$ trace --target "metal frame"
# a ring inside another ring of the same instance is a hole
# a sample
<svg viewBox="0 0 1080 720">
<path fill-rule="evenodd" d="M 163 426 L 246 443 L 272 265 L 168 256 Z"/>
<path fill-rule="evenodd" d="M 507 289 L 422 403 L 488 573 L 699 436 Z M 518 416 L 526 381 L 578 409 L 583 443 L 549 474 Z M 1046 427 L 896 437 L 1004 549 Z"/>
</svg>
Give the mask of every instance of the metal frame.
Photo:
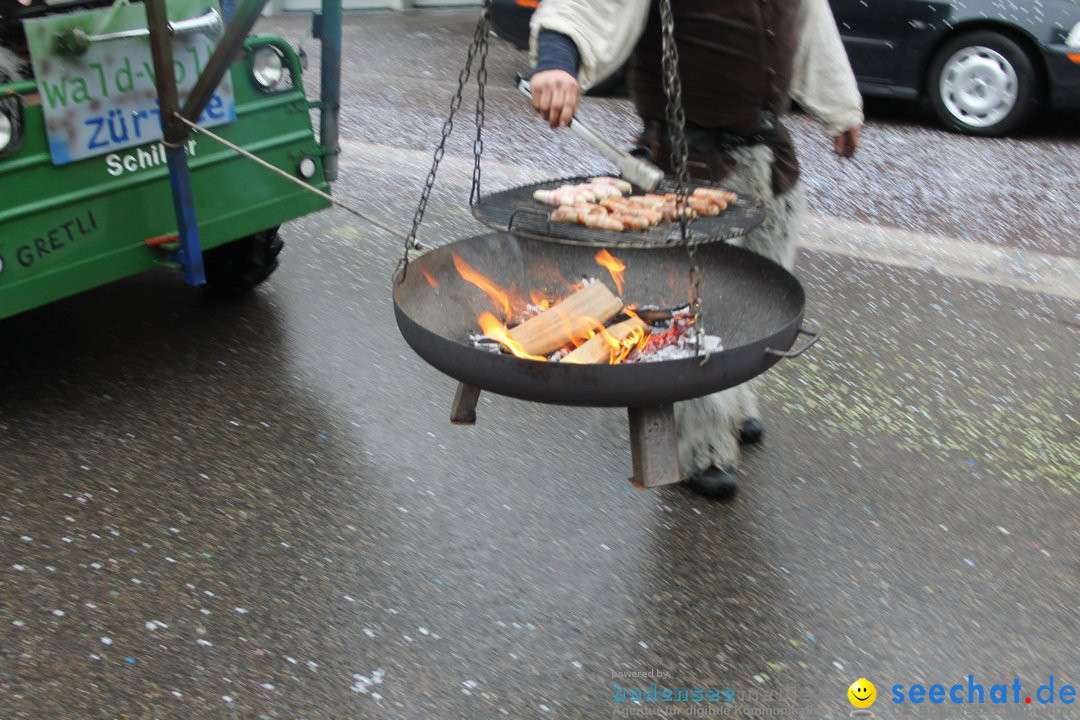
<svg viewBox="0 0 1080 720">
<path fill-rule="evenodd" d="M 192 130 L 179 118 L 195 123 L 211 98 L 214 90 L 228 71 L 268 0 L 243 0 L 237 8 L 232 0 L 224 0 L 223 7 L 227 24 L 224 34 L 181 109 L 174 76 L 171 39 L 166 0 L 145 0 L 150 47 L 157 83 L 162 128 L 178 230 L 179 247 L 169 258 L 179 263 L 189 284 L 202 285 L 206 282 L 192 187 L 185 146 Z M 322 13 L 319 38 L 323 43 L 322 62 L 320 144 L 323 149 L 324 173 L 327 180 L 336 180 L 338 145 L 338 115 L 340 102 L 341 0 L 322 0 Z"/>
</svg>

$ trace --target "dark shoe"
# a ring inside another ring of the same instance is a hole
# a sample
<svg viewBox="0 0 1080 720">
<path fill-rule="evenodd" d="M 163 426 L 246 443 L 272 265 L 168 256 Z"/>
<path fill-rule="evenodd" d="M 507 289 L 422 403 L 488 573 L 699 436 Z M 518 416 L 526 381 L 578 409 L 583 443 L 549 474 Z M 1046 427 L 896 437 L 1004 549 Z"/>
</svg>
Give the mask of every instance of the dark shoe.
<svg viewBox="0 0 1080 720">
<path fill-rule="evenodd" d="M 714 466 L 687 479 L 685 483 L 690 490 L 706 498 L 713 500 L 727 500 L 734 496 L 737 490 L 737 478 L 734 468 L 719 468 Z"/>
<path fill-rule="evenodd" d="M 762 439 L 764 428 L 762 422 L 756 418 L 746 418 L 741 424 L 739 430 L 739 442 L 743 444 L 756 444 Z"/>
</svg>

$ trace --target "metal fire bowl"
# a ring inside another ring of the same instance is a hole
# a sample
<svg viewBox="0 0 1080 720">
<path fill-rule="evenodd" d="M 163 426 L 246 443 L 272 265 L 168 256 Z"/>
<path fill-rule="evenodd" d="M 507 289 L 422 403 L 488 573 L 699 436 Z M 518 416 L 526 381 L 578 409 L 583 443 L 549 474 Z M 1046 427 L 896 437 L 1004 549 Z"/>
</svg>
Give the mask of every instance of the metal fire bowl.
<svg viewBox="0 0 1080 720">
<path fill-rule="evenodd" d="M 592 276 L 615 288 L 609 273 L 594 261 L 596 248 L 557 244 L 501 232 L 460 240 L 427 253 L 409 264 L 405 277 L 393 290 L 396 317 L 402 335 L 415 352 L 435 368 L 465 384 L 503 395 L 536 402 L 577 406 L 650 407 L 697 397 L 738 385 L 767 370 L 782 357 L 798 355 L 815 340 L 817 335 L 800 329 L 806 297 L 798 279 L 778 265 L 750 251 L 722 243 L 700 246 L 696 255 L 704 276 L 701 291 L 706 332 L 721 337 L 724 348 L 702 365 L 699 358 L 659 362 L 612 365 L 579 365 L 530 361 L 477 349 L 469 343 L 469 334 L 479 332 L 476 315 L 493 307 L 486 294 L 460 277 L 451 260 L 455 253 L 501 286 L 540 290 L 555 296 L 565 295 L 567 284 Z M 631 303 L 676 307 L 686 304 L 690 293 L 688 256 L 683 248 L 619 250 L 614 254 L 628 265 L 622 297 Z M 813 338 L 801 350 L 787 353 L 801 331 Z"/>
</svg>

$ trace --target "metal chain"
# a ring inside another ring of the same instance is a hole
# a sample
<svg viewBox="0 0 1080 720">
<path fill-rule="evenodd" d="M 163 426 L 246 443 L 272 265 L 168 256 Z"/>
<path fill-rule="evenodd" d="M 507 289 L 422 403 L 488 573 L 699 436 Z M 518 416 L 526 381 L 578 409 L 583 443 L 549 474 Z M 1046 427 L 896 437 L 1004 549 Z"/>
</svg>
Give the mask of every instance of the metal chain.
<svg viewBox="0 0 1080 720">
<path fill-rule="evenodd" d="M 661 25 L 663 82 L 666 100 L 667 133 L 671 148 L 671 166 L 675 173 L 677 208 L 687 208 L 690 182 L 688 166 L 688 148 L 685 133 L 686 118 L 682 100 L 679 72 L 678 52 L 674 35 L 674 21 L 671 0 L 658 0 Z M 695 352 L 701 356 L 704 343 L 704 329 L 702 321 L 704 313 L 701 297 L 702 272 L 696 256 L 696 245 L 690 236 L 690 221 L 683 211 L 680 215 L 680 239 L 686 249 L 690 266 L 691 304 L 694 314 Z M 707 363 L 709 357 L 706 351 L 701 364 Z"/>
<path fill-rule="evenodd" d="M 396 282 L 401 283 L 405 278 L 409 262 L 409 252 L 421 250 L 423 246 L 417 241 L 416 236 L 423 219 L 430 196 L 436 180 L 437 171 L 446 151 L 446 143 L 453 130 L 455 116 L 461 104 L 465 86 L 472 74 L 472 65 L 478 50 L 482 53 L 481 67 L 486 75 L 487 38 L 490 32 L 490 0 L 485 0 L 481 15 L 477 23 L 472 42 L 469 48 L 464 66 L 459 74 L 457 89 L 451 101 L 449 113 L 443 125 L 439 142 L 435 150 L 431 167 L 423 189 L 415 212 L 411 229 L 405 240 L 402 255 L 395 272 Z M 474 169 L 474 186 L 479 185 L 479 158 L 477 154 Z M 478 100 L 477 115 L 482 120 L 483 104 L 482 100 Z M 474 154 L 477 148 L 474 142 Z"/>
<path fill-rule="evenodd" d="M 487 71 L 486 64 L 488 53 L 490 30 L 490 12 L 491 0 L 485 0 L 481 23 L 488 23 L 479 37 L 480 46 L 479 51 L 480 60 L 476 75 L 477 85 L 477 96 L 475 112 L 475 121 L 476 133 L 473 145 L 474 163 L 472 182 L 470 194 L 470 206 L 475 207 L 480 200 L 481 158 L 483 150 L 482 132 L 485 121 L 485 89 L 487 81 Z"/>
</svg>

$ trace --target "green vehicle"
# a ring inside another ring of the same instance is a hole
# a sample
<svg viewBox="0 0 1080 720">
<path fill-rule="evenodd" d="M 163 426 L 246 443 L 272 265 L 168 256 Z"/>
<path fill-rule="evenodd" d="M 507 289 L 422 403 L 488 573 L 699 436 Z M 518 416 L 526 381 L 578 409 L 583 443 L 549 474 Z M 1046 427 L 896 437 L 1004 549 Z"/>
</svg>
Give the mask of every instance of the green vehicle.
<svg viewBox="0 0 1080 720">
<path fill-rule="evenodd" d="M 115 5 L 91 8 L 86 2 L 33 6 L 0 15 L 0 42 L 9 45 L 3 57 L 27 60 L 23 80 L 0 82 L 0 319 L 164 264 L 182 270 L 188 282 L 233 294 L 245 292 L 266 279 L 275 268 L 282 245 L 276 230 L 283 223 L 327 207 L 330 202 L 199 132 L 167 144 L 161 130 L 169 82 L 155 76 L 156 67 L 175 67 L 174 106 L 198 93 L 197 83 L 208 77 L 204 103 L 190 119 L 325 194 L 336 173 L 337 101 L 340 73 L 340 1 L 327 0 L 315 26 L 324 44 L 322 101 L 310 102 L 304 94 L 302 58 L 285 40 L 272 36 L 247 36 L 263 3 L 256 0 L 240 7 L 226 29 L 222 15 L 233 16 L 231 7 L 219 8 L 213 0 L 148 0 L 146 7 L 120 0 Z M 322 110 L 321 143 L 312 129 L 311 108 Z M 169 20 L 154 40 L 154 13 Z"/>
</svg>

